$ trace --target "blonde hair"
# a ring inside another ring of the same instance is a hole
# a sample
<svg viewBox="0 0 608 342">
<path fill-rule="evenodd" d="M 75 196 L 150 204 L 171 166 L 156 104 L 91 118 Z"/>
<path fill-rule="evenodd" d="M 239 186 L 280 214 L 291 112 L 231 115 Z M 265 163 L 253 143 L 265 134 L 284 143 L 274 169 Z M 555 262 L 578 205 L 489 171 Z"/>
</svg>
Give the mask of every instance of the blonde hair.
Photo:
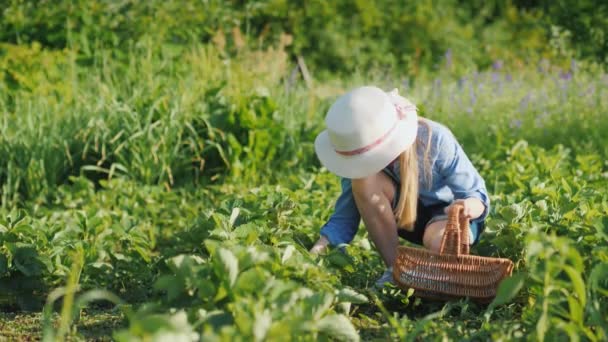
<svg viewBox="0 0 608 342">
<path fill-rule="evenodd" d="M 431 127 L 423 118 L 419 118 L 418 123 L 424 125 L 428 131 L 426 143 L 417 138 L 413 146 L 402 152 L 399 157 L 400 177 L 400 194 L 398 203 L 394 213 L 396 218 L 398 227 L 403 228 L 409 231 L 413 231 L 415 222 L 417 217 L 417 209 L 419 190 L 418 150 L 424 149 L 423 158 L 424 167 L 423 172 L 424 179 L 426 184 L 430 186 L 432 179 L 432 173 L 429 156 L 431 137 Z"/>
</svg>

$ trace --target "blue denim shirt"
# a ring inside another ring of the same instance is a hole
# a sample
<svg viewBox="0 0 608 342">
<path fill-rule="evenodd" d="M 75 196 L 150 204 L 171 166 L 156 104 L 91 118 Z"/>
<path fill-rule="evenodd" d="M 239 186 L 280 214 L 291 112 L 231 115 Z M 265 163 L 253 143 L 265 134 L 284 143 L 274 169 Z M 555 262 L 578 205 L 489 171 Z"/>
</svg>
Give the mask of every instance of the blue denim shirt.
<svg viewBox="0 0 608 342">
<path fill-rule="evenodd" d="M 419 124 L 417 139 L 420 143 L 417 149 L 420 180 L 419 181 L 419 198 L 425 206 L 443 202 L 449 203 L 456 199 L 464 199 L 472 197 L 480 199 L 485 204 L 485 209 L 481 216 L 471 222 L 482 222 L 488 214 L 490 207 L 489 199 L 484 181 L 463 150 L 450 130 L 443 125 L 428 119 L 423 119 L 428 125 L 431 131 L 423 124 Z M 341 183 L 342 191 L 335 205 L 335 210 L 327 222 L 322 228 L 320 234 L 326 236 L 332 246 L 351 242 L 357 232 L 361 218 L 355 203 L 350 179 L 342 178 Z M 431 137 L 428 159 L 432 170 L 431 184 L 427 184 L 424 174 L 425 164 L 423 160 L 429 133 Z M 388 166 L 399 176 L 398 163 L 393 162 Z"/>
</svg>

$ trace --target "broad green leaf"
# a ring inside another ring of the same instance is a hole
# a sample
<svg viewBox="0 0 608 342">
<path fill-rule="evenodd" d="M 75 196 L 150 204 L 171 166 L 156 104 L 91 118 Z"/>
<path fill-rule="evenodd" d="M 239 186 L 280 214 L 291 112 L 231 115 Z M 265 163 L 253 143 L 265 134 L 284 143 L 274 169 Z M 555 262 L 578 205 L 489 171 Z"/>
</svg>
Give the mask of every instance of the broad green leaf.
<svg viewBox="0 0 608 342">
<path fill-rule="evenodd" d="M 224 326 L 234 325 L 234 320 L 233 316 L 229 313 L 221 310 L 215 310 L 208 312 L 202 309 L 198 313 L 201 320 L 205 325 L 209 325 L 214 328 L 218 329 Z"/>
<path fill-rule="evenodd" d="M 349 302 L 355 304 L 363 304 L 368 303 L 368 299 L 365 295 L 361 294 L 350 288 L 345 288 L 337 292 L 337 300 L 340 302 Z"/>
<path fill-rule="evenodd" d="M 253 330 L 254 336 L 256 341 L 263 341 L 266 336 L 267 335 L 272 323 L 272 316 L 269 310 L 265 310 L 261 313 L 257 313 L 255 316 L 255 321 L 253 326 Z"/>
<path fill-rule="evenodd" d="M 310 311 L 312 312 L 312 316 L 313 320 L 317 320 L 329 311 L 332 305 L 334 298 L 332 294 L 328 293 L 314 293 L 304 300 L 306 304 L 310 307 Z M 307 295 L 307 291 L 302 291 L 302 295 Z"/>
<path fill-rule="evenodd" d="M 234 227 L 234 225 L 239 215 L 240 211 L 241 210 L 237 207 L 235 208 L 233 208 L 229 219 L 229 223 L 230 227 Z"/>
<path fill-rule="evenodd" d="M 505 304 L 512 300 L 522 288 L 524 284 L 525 278 L 524 274 L 517 274 L 502 280 L 497 291 L 497 295 L 491 303 L 489 308 L 493 308 L 497 306 Z"/>
<path fill-rule="evenodd" d="M 208 279 L 203 279 L 199 280 L 197 288 L 198 288 L 198 295 L 204 302 L 209 301 L 210 298 L 213 298 L 218 294 L 216 293 L 217 289 L 216 284 L 215 284 Z M 219 285 L 220 287 L 223 285 Z"/>
<path fill-rule="evenodd" d="M 594 266 L 589 276 L 589 284 L 591 291 L 599 293 L 604 296 L 608 296 L 608 263 L 601 263 Z"/>
<path fill-rule="evenodd" d="M 568 295 L 567 299 L 569 304 L 570 314 L 570 319 L 578 324 L 583 324 L 583 308 L 578 300 Z"/>
<path fill-rule="evenodd" d="M 266 270 L 256 267 L 255 267 L 240 273 L 234 287 L 235 291 L 241 292 L 244 294 L 254 294 L 263 289 L 266 284 L 266 281 L 268 277 Z"/>
<path fill-rule="evenodd" d="M 542 243 L 539 241 L 534 240 L 527 243 L 526 247 L 527 249 L 527 254 L 526 252 L 527 257 L 532 257 L 536 256 L 540 254 L 544 251 L 544 247 Z"/>
<path fill-rule="evenodd" d="M 288 245 L 285 249 L 282 256 L 281 261 L 282 264 L 286 264 L 284 263 L 292 256 L 294 251 L 295 251 L 295 247 L 292 245 Z"/>
<path fill-rule="evenodd" d="M 585 285 L 582 277 L 580 272 L 576 270 L 572 267 L 567 265 L 562 266 L 566 272 L 571 280 L 574 290 L 577 294 L 577 295 L 582 307 L 584 308 L 586 304 L 586 296 Z"/>
<path fill-rule="evenodd" d="M 352 303 L 350 302 L 340 302 L 338 303 L 337 303 L 335 308 L 336 310 L 336 312 L 341 313 L 348 315 L 350 312 L 352 305 Z"/>
<path fill-rule="evenodd" d="M 229 250 L 222 248 L 220 248 L 218 252 L 218 257 L 228 277 L 229 283 L 231 287 L 235 284 L 239 271 L 238 266 L 238 260 L 233 253 Z"/>
<path fill-rule="evenodd" d="M 154 289 L 161 291 L 165 291 L 167 295 L 169 301 L 175 300 L 178 296 L 184 292 L 184 284 L 181 277 L 177 277 L 173 275 L 166 275 L 159 277 L 156 281 L 154 285 Z"/>
<path fill-rule="evenodd" d="M 341 341 L 359 341 L 360 338 L 356 330 L 349 319 L 346 316 L 337 314 L 331 314 L 324 317 L 319 321 L 317 323 L 317 327 L 318 331 L 334 339 Z"/>
<path fill-rule="evenodd" d="M 13 257 L 13 263 L 19 271 L 20 270 L 25 276 L 36 276 L 42 274 L 42 269 L 43 263 L 39 259 L 38 253 L 35 248 L 31 247 L 20 247 L 15 250 Z"/>
<path fill-rule="evenodd" d="M 332 250 L 326 257 L 326 258 L 332 265 L 343 268 L 352 264 L 353 262 L 352 258 L 347 255 L 347 254 L 337 250 Z"/>
<path fill-rule="evenodd" d="M 220 248 L 220 244 L 221 244 L 219 241 L 210 239 L 208 239 L 204 241 L 204 243 L 205 247 L 210 255 L 215 255 L 217 250 Z"/>
</svg>

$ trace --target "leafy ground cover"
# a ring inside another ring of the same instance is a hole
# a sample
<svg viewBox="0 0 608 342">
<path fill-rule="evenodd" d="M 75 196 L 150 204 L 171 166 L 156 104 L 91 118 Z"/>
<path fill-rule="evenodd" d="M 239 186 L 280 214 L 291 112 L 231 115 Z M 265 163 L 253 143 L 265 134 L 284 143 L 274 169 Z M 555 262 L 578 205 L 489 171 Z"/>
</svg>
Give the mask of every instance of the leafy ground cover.
<svg viewBox="0 0 608 342">
<path fill-rule="evenodd" d="M 70 50 L 50 52 L 36 47 L 4 45 L 0 61 L 0 112 L 0 182 L 2 186 L 0 234 L 0 335 L 9 339 L 57 338 L 135 340 L 157 339 L 208 340 L 371 340 L 375 339 L 558 340 L 605 340 L 608 335 L 608 149 L 607 145 L 608 77 L 598 68 L 573 65 L 567 71 L 546 63 L 513 69 L 495 65 L 492 70 L 455 76 L 446 69 L 433 78 L 411 80 L 393 75 L 374 74 L 315 85 L 310 90 L 294 79 L 281 47 L 261 52 L 247 51 L 229 60 L 212 46 L 185 48 L 141 46 L 130 52 L 127 64 L 113 60 L 111 52 L 98 51 L 90 65 L 83 65 Z M 498 302 L 486 307 L 464 300 L 446 304 L 417 300 L 407 291 L 390 288 L 375 292 L 370 286 L 383 269 L 362 228 L 352 244 L 315 258 L 307 253 L 339 194 L 339 180 L 318 165 L 311 146 L 329 102 L 341 91 L 362 82 L 398 88 L 420 105 L 422 115 L 449 125 L 486 180 L 493 204 L 487 230 L 473 253 L 511 258 L 516 263 L 515 276 L 505 285 Z M 274 59 L 272 66 L 258 61 Z"/>
</svg>

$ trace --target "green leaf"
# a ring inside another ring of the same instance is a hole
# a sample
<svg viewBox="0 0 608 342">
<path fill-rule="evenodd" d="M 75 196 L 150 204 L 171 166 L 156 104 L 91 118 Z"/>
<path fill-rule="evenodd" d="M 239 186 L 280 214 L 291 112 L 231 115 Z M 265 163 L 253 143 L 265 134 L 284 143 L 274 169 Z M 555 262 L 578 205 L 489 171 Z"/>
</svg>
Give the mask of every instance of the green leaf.
<svg viewBox="0 0 608 342">
<path fill-rule="evenodd" d="M 579 301 L 574 298 L 568 295 L 567 299 L 569 304 L 570 314 L 570 320 L 578 324 L 582 324 L 583 322 L 583 307 L 581 306 Z"/>
<path fill-rule="evenodd" d="M 585 285 L 581 273 L 576 270 L 572 267 L 564 264 L 563 268 L 566 272 L 571 280 L 572 284 L 581 304 L 581 307 L 585 307 L 586 303 L 586 298 Z"/>
<path fill-rule="evenodd" d="M 235 208 L 233 208 L 229 219 L 229 225 L 230 227 L 234 227 L 234 225 L 239 215 L 240 211 L 241 210 L 237 207 Z"/>
<path fill-rule="evenodd" d="M 304 302 L 310 307 L 309 311 L 312 313 L 314 321 L 318 319 L 328 312 L 331 307 L 334 300 L 334 296 L 330 293 L 315 293 L 307 297 Z M 306 295 L 303 293 L 307 291 L 303 291 L 302 295 Z"/>
<path fill-rule="evenodd" d="M 256 314 L 253 329 L 254 336 L 256 341 L 263 341 L 266 336 L 271 326 L 272 322 L 272 316 L 269 310 L 265 310 L 261 313 Z"/>
<path fill-rule="evenodd" d="M 219 330 L 221 327 L 233 325 L 235 324 L 233 316 L 229 313 L 221 310 L 215 310 L 208 312 L 202 309 L 198 312 L 201 320 L 204 324 L 212 327 L 215 329 Z"/>
<path fill-rule="evenodd" d="M 503 280 L 500 284 L 495 299 L 490 303 L 489 310 L 497 306 L 505 304 L 512 300 L 522 288 L 524 283 L 525 277 L 523 274 L 517 274 Z"/>
<path fill-rule="evenodd" d="M 20 247 L 15 250 L 13 258 L 13 263 L 19 271 L 20 270 L 25 276 L 36 276 L 42 274 L 42 269 L 43 263 L 39 259 L 38 253 L 35 248 L 31 247 Z"/>
<path fill-rule="evenodd" d="M 281 261 L 282 264 L 286 264 L 284 263 L 292 256 L 294 251 L 295 251 L 295 247 L 292 245 L 288 245 L 285 249 L 282 256 Z"/>
<path fill-rule="evenodd" d="M 356 304 L 364 304 L 368 302 L 368 298 L 364 295 L 359 293 L 352 289 L 348 288 L 344 288 L 337 293 L 337 298 L 339 302 L 348 302 Z"/>
<path fill-rule="evenodd" d="M 208 239 L 204 241 L 204 244 L 207 250 L 210 255 L 215 255 L 217 250 L 220 248 L 220 242 L 216 240 Z"/>
<path fill-rule="evenodd" d="M 266 281 L 268 276 L 265 270 L 260 268 L 252 268 L 245 271 L 240 274 L 236 283 L 234 287 L 235 291 L 240 292 L 244 294 L 254 294 L 263 289 L 267 282 Z"/>
<path fill-rule="evenodd" d="M 333 250 L 326 256 L 326 260 L 328 260 L 332 265 L 340 268 L 344 268 L 348 266 L 353 264 L 353 262 L 352 258 L 348 256 L 348 255 L 340 251 L 334 250 Z"/>
<path fill-rule="evenodd" d="M 218 249 L 218 257 L 223 267 L 227 274 L 229 283 L 231 287 L 235 284 L 238 274 L 238 260 L 234 254 L 229 250 L 222 248 Z"/>
<path fill-rule="evenodd" d="M 572 190 L 570 186 L 565 178 L 561 178 L 561 181 L 563 189 L 565 190 L 568 195 L 570 195 L 572 192 Z"/>
<path fill-rule="evenodd" d="M 608 296 L 608 263 L 601 263 L 594 266 L 589 276 L 589 285 L 592 292 L 597 292 L 601 295 Z"/>
<path fill-rule="evenodd" d="M 349 319 L 346 316 L 337 314 L 332 314 L 322 318 L 317 324 L 318 331 L 332 338 L 342 341 L 359 341 L 360 338 L 356 330 Z"/>
<path fill-rule="evenodd" d="M 4 254 L 0 254 L 0 276 L 4 274 L 8 271 L 8 261 L 7 257 Z"/>
<path fill-rule="evenodd" d="M 167 299 L 170 301 L 174 300 L 179 297 L 179 295 L 186 291 L 184 291 L 185 284 L 183 282 L 181 277 L 177 277 L 173 275 L 163 275 L 156 281 L 154 285 L 154 289 L 161 291 L 165 291 L 167 295 Z"/>
</svg>

